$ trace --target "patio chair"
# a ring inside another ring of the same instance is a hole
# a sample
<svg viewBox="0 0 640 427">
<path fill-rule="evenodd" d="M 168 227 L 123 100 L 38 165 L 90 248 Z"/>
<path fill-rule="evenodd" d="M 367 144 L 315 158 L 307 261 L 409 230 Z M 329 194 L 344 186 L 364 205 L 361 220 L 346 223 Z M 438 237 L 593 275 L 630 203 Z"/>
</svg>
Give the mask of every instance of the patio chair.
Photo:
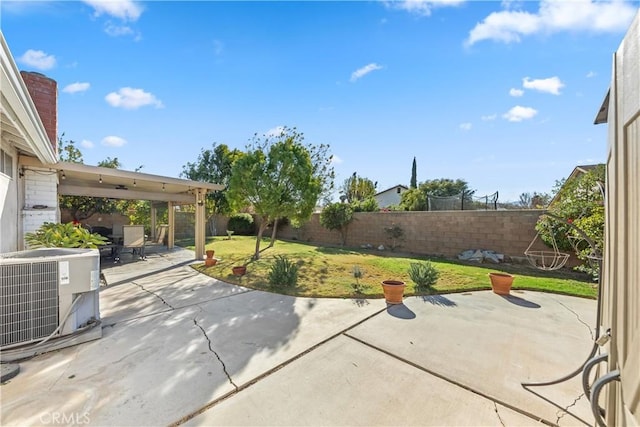
<svg viewBox="0 0 640 427">
<path fill-rule="evenodd" d="M 123 234 L 122 247 L 121 251 L 127 249 L 132 249 L 132 255 L 138 255 L 140 259 L 145 259 L 145 249 L 146 237 L 144 233 L 144 225 L 123 225 Z"/>
</svg>

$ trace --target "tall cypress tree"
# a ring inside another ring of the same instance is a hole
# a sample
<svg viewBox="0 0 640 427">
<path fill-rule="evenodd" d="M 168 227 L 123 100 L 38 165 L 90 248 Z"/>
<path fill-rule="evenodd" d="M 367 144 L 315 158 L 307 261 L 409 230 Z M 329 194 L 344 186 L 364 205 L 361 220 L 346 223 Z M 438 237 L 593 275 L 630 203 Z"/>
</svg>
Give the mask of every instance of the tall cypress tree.
<svg viewBox="0 0 640 427">
<path fill-rule="evenodd" d="M 417 188 L 417 168 L 416 159 L 414 156 L 412 167 L 411 179 L 410 184 L 410 188 L 414 189 Z"/>
</svg>

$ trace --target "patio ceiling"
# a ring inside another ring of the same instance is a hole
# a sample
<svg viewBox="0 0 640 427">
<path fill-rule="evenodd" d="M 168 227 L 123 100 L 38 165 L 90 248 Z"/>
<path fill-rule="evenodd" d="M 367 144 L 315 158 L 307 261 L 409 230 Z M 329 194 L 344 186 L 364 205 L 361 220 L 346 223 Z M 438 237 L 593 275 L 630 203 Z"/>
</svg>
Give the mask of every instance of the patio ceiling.
<svg viewBox="0 0 640 427">
<path fill-rule="evenodd" d="M 169 202 L 173 202 L 178 204 L 195 203 L 197 199 L 198 189 L 203 197 L 209 191 L 219 191 L 224 189 L 224 185 L 168 177 L 143 173 L 68 162 L 60 162 L 43 166 L 53 170 L 57 170 L 59 178 L 58 194 L 65 195 L 114 198 L 114 199 L 143 200 Z M 23 158 L 23 164 L 43 167 L 42 163 L 35 164 L 27 158 Z"/>
</svg>

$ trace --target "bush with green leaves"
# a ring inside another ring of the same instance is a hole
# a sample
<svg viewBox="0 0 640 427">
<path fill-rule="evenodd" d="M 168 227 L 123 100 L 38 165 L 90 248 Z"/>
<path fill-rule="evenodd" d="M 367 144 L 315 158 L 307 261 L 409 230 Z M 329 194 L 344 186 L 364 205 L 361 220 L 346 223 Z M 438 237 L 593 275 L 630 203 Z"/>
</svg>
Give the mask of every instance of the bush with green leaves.
<svg viewBox="0 0 640 427">
<path fill-rule="evenodd" d="M 52 247 L 77 248 L 96 248 L 107 243 L 107 239 L 98 234 L 93 234 L 89 231 L 81 226 L 71 223 L 53 223 L 45 222 L 39 229 L 34 232 L 26 233 L 25 240 L 30 248 Z"/>
<path fill-rule="evenodd" d="M 567 180 L 556 181 L 556 195 L 549 208 L 549 212 L 560 218 L 560 220 L 542 215 L 535 228 L 540 234 L 541 239 L 549 246 L 553 246 L 554 241 L 560 251 L 575 251 L 578 258 L 585 262 L 576 269 L 592 275 L 595 280 L 599 275 L 599 265 L 592 261 L 593 251 L 602 254 L 604 245 L 604 216 L 605 212 L 603 191 L 606 175 L 606 169 L 604 164 L 600 164 L 584 173 Z M 583 237 L 576 229 L 581 230 L 594 244 L 594 248 L 587 244 Z"/>
<path fill-rule="evenodd" d="M 435 266 L 432 265 L 430 261 L 425 261 L 418 263 L 410 263 L 409 276 L 416 285 L 416 290 L 428 290 L 438 281 L 439 273 Z"/>
<path fill-rule="evenodd" d="M 237 235 L 254 235 L 256 228 L 253 216 L 247 213 L 237 213 L 230 216 L 227 226 L 227 230 L 231 231 Z"/>
<path fill-rule="evenodd" d="M 343 247 L 346 243 L 348 226 L 353 221 L 353 209 L 348 203 L 333 203 L 324 207 L 324 208 L 320 214 L 319 220 L 321 225 L 329 230 L 336 230 L 340 232 Z"/>
<path fill-rule="evenodd" d="M 294 287 L 297 283 L 299 266 L 289 260 L 286 256 L 281 255 L 275 257 L 275 261 L 271 267 L 268 277 L 269 284 L 274 288 Z"/>
<path fill-rule="evenodd" d="M 369 197 L 362 200 L 357 200 L 350 203 L 352 207 L 354 212 L 375 212 L 379 211 L 379 205 L 377 201 L 374 197 Z"/>
</svg>

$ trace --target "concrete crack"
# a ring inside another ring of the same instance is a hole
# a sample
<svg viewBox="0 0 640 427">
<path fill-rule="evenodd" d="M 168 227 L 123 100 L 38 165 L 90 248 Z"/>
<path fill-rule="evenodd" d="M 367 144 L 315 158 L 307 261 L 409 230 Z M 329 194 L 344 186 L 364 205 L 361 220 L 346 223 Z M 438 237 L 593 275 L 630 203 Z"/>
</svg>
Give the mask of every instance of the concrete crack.
<svg viewBox="0 0 640 427">
<path fill-rule="evenodd" d="M 222 360 L 219 355 L 212 347 L 212 343 L 206 332 L 202 326 L 198 322 L 195 317 L 193 320 L 195 326 L 199 328 L 206 339 L 208 343 L 209 352 L 213 353 L 222 366 L 223 371 L 225 374 L 229 382 L 235 388 L 235 392 L 239 390 L 238 386 L 235 384 L 227 370 L 225 363 Z"/>
<path fill-rule="evenodd" d="M 171 310 L 175 310 L 175 308 L 161 297 L 157 294 L 144 288 L 145 287 L 135 282 L 132 282 L 133 284 L 137 286 L 142 290 L 156 297 L 161 300 L 163 304 L 167 305 Z"/>
<path fill-rule="evenodd" d="M 499 412 L 496 402 L 495 401 L 493 402 L 494 406 L 494 410 L 500 422 L 500 424 L 504 427 L 505 427 L 504 421 L 502 419 Z"/>
<path fill-rule="evenodd" d="M 582 393 L 575 399 L 573 403 L 569 405 L 563 410 L 559 410 L 557 413 L 556 425 L 560 425 L 559 424 L 560 419 L 564 417 L 565 415 L 569 413 L 569 408 L 576 406 L 577 402 L 581 400 L 585 395 L 586 394 Z"/>
<path fill-rule="evenodd" d="M 573 310 L 561 302 L 557 301 L 559 304 L 572 313 L 573 313 L 579 322 L 586 326 L 589 331 L 592 341 L 595 341 L 596 337 L 594 336 L 594 332 L 590 325 L 583 321 L 577 313 Z"/>
</svg>

